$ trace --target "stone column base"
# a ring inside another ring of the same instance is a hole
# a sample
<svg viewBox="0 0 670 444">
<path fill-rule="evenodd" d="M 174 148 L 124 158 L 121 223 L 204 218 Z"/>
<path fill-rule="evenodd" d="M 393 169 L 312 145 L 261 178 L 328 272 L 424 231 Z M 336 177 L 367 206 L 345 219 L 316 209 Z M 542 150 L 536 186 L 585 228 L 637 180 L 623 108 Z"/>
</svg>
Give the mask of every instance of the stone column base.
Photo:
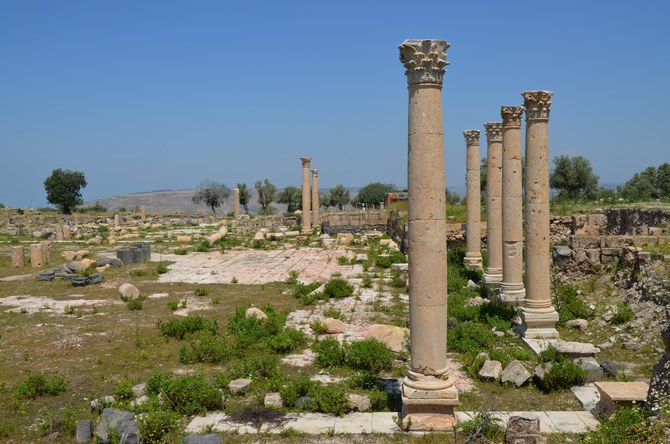
<svg viewBox="0 0 670 444">
<path fill-rule="evenodd" d="M 499 288 L 502 284 L 502 269 L 487 269 L 483 276 L 483 282 L 494 289 Z"/>
<path fill-rule="evenodd" d="M 449 388 L 438 390 L 420 390 L 409 387 L 403 383 L 402 390 L 402 401 L 403 405 L 401 418 L 403 428 L 410 431 L 435 431 L 454 432 L 457 422 L 454 411 L 454 407 L 459 404 L 457 389 L 453 385 Z"/>
<path fill-rule="evenodd" d="M 307 228 L 303 227 L 301 231 L 301 234 L 306 234 L 308 235 L 312 233 L 312 229 L 311 228 Z"/>
<path fill-rule="evenodd" d="M 534 339 L 559 339 L 559 334 L 555 327 L 559 319 L 559 315 L 556 311 L 553 306 L 543 309 L 533 309 L 526 307 L 520 307 L 517 311 L 521 319 L 521 324 L 519 334 L 525 338 Z"/>
<path fill-rule="evenodd" d="M 517 306 L 517 307 L 522 305 L 526 295 L 526 291 L 522 283 L 518 284 L 510 284 L 502 282 L 500 287 L 500 291 L 498 295 L 498 300 L 503 303 L 508 305 Z"/>
<path fill-rule="evenodd" d="M 474 270 L 483 270 L 483 262 L 482 257 L 480 253 L 473 253 L 467 252 L 464 259 L 464 264 L 467 269 Z"/>
</svg>

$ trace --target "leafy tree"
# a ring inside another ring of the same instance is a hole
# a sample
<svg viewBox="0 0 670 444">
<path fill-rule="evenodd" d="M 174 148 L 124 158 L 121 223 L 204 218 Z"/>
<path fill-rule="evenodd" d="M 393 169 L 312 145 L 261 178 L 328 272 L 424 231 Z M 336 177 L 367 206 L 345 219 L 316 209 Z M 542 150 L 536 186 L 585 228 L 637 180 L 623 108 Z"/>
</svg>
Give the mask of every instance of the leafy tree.
<svg viewBox="0 0 670 444">
<path fill-rule="evenodd" d="M 48 202 L 54 205 L 64 214 L 70 214 L 75 207 L 82 204 L 83 200 L 81 194 L 81 189 L 87 187 L 87 182 L 84 173 L 77 171 L 58 169 L 53 170 L 50 176 L 45 179 L 44 184 Z"/>
<path fill-rule="evenodd" d="M 449 191 L 448 188 L 445 188 L 445 196 L 446 204 L 454 206 L 460 204 L 462 200 L 461 196 L 454 192 Z"/>
<path fill-rule="evenodd" d="M 550 174 L 550 187 L 558 190 L 558 197 L 572 200 L 597 198 L 598 193 L 598 183 L 599 177 L 594 174 L 590 162 L 582 156 L 576 156 L 571 158 L 565 155 L 554 157 L 554 166 L 553 170 Z"/>
<path fill-rule="evenodd" d="M 5 205 L 1 203 L 0 204 L 0 209 L 6 208 L 5 207 Z"/>
<path fill-rule="evenodd" d="M 206 180 L 201 183 L 196 192 L 192 198 L 192 201 L 197 204 L 203 203 L 212 209 L 213 214 L 216 214 L 215 209 L 221 206 L 230 195 L 231 191 L 227 186 L 221 183 Z"/>
<path fill-rule="evenodd" d="M 272 210 L 271 203 L 276 200 L 277 190 L 276 186 L 271 183 L 268 179 L 264 179 L 264 182 L 256 181 L 255 186 L 258 194 L 258 198 L 261 208 L 259 214 L 271 214 Z"/>
<path fill-rule="evenodd" d="M 378 205 L 385 202 L 386 193 L 397 191 L 395 185 L 376 182 L 368 184 L 361 189 L 355 198 L 355 202 L 363 204 L 369 204 Z"/>
<path fill-rule="evenodd" d="M 281 191 L 278 196 L 277 201 L 278 203 L 282 203 L 287 205 L 287 213 L 293 213 L 298 209 L 302 208 L 302 191 L 300 188 L 293 186 L 288 186 Z"/>
<path fill-rule="evenodd" d="M 487 187 L 487 159 L 488 158 L 484 157 L 481 159 L 480 168 L 480 193 L 483 200 L 486 193 Z"/>
<path fill-rule="evenodd" d="M 319 201 L 320 207 L 327 209 L 332 206 L 333 206 L 332 202 L 332 198 L 330 192 L 321 192 L 323 193 L 319 193 Z"/>
<path fill-rule="evenodd" d="M 345 205 L 349 204 L 351 198 L 350 196 L 350 192 L 341 184 L 330 190 L 330 206 L 337 206 L 340 211 L 343 210 Z"/>
<path fill-rule="evenodd" d="M 246 183 L 239 183 L 235 186 L 239 189 L 239 198 L 240 204 L 248 215 L 249 210 L 248 206 L 251 199 L 252 190 L 247 187 Z"/>
<path fill-rule="evenodd" d="M 631 200 L 643 200 L 656 199 L 670 196 L 670 163 L 663 163 L 657 168 L 653 167 L 649 167 L 641 172 L 635 174 L 623 187 L 619 187 L 618 190 L 622 197 Z"/>
</svg>

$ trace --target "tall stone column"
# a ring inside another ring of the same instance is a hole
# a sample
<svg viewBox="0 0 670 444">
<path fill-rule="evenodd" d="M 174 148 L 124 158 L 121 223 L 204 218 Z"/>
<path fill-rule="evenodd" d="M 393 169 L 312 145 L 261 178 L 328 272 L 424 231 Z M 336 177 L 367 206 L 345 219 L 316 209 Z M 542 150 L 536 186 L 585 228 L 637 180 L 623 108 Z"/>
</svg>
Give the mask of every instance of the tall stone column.
<svg viewBox="0 0 670 444">
<path fill-rule="evenodd" d="M 503 273 L 502 230 L 502 208 L 501 203 L 502 189 L 502 122 L 486 122 L 484 125 L 487 137 L 487 177 L 486 182 L 487 196 L 487 265 L 483 282 L 494 287 L 499 287 L 502 281 Z"/>
<path fill-rule="evenodd" d="M 503 277 L 500 295 L 501 301 L 514 305 L 520 305 L 523 301 L 525 294 L 525 290 L 523 282 L 523 235 L 522 202 L 521 120 L 523 113 L 523 107 L 511 106 L 502 106 L 501 113 L 503 122 L 502 126 L 503 148 L 502 177 L 502 203 Z"/>
<path fill-rule="evenodd" d="M 409 372 L 402 382 L 403 422 L 414 430 L 451 430 L 455 424 L 454 406 L 458 404 L 458 393 L 448 370 L 446 353 L 447 337 L 447 282 L 445 180 L 441 88 L 446 64 L 446 50 L 450 45 L 444 40 L 406 40 L 400 46 L 400 59 L 406 69 L 409 94 L 408 131 L 408 180 L 409 202 L 408 237 L 410 328 L 411 359 Z"/>
<path fill-rule="evenodd" d="M 302 234 L 310 234 L 312 230 L 310 200 L 311 202 L 310 185 L 310 169 L 311 157 L 301 157 L 300 159 L 302 163 Z"/>
<path fill-rule="evenodd" d="M 312 187 L 311 194 L 312 192 L 311 200 L 312 212 L 311 216 L 313 226 L 317 227 L 320 225 L 319 212 L 319 198 L 318 175 L 318 169 L 313 169 L 315 170 L 311 170 L 312 174 Z"/>
<path fill-rule="evenodd" d="M 519 312 L 522 322 L 522 333 L 525 338 L 559 338 L 555 326 L 560 317 L 552 304 L 551 295 L 550 217 L 549 178 L 548 124 L 552 93 L 548 91 L 527 91 L 522 93 L 526 110 L 525 191 L 525 242 L 526 296 Z"/>
<path fill-rule="evenodd" d="M 233 191 L 233 205 L 234 219 L 237 220 L 240 216 L 241 213 L 240 208 L 240 192 L 239 188 L 234 188 Z"/>
<path fill-rule="evenodd" d="M 463 132 L 466 142 L 466 246 L 467 250 L 464 260 L 465 267 L 471 269 L 482 269 L 481 240 L 481 230 L 480 226 L 481 214 L 480 169 L 479 146 L 480 130 L 467 130 Z"/>
</svg>

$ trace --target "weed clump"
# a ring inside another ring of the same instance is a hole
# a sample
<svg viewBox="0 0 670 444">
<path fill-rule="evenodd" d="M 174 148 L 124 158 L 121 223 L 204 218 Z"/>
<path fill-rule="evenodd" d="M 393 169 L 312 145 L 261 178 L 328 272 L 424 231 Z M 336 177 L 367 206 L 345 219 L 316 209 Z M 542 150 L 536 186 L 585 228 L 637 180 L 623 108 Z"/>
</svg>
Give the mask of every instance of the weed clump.
<svg viewBox="0 0 670 444">
<path fill-rule="evenodd" d="M 180 340 L 184 338 L 187 334 L 194 333 L 198 331 L 207 331 L 212 334 L 216 334 L 218 327 L 218 323 L 216 319 L 209 319 L 199 316 L 190 315 L 186 317 L 171 319 L 167 321 L 159 320 L 157 324 L 160 331 L 164 336 L 172 337 Z"/>
<path fill-rule="evenodd" d="M 304 333 L 293 328 L 285 328 L 284 330 L 276 335 L 269 338 L 267 342 L 268 346 L 275 352 L 280 354 L 284 354 L 292 352 L 304 345 L 306 341 L 306 337 Z"/>
<path fill-rule="evenodd" d="M 339 299 L 351 296 L 354 291 L 354 287 L 344 280 L 342 279 L 332 279 L 325 285 L 324 290 L 324 296 L 331 298 Z"/>
<path fill-rule="evenodd" d="M 213 364 L 222 362 L 232 354 L 232 345 L 229 339 L 217 336 L 208 330 L 195 332 L 192 339 L 188 345 L 182 345 L 179 352 L 180 360 L 183 364 L 193 364 L 198 362 L 205 363 L 211 363 Z"/>
<path fill-rule="evenodd" d="M 335 338 L 327 338 L 313 344 L 312 350 L 317 354 L 316 361 L 317 366 L 324 368 L 333 368 L 345 366 L 355 370 L 360 370 L 370 374 L 374 374 L 391 369 L 393 362 L 393 352 L 384 344 L 373 338 L 363 340 L 341 345 Z"/>
<path fill-rule="evenodd" d="M 555 292 L 554 303 L 559 314 L 559 324 L 563 324 L 569 320 L 580 318 L 583 319 L 591 319 L 593 316 L 593 312 L 589 308 L 584 300 L 578 297 L 576 287 L 570 284 L 566 284 L 557 288 Z"/>
<path fill-rule="evenodd" d="M 42 374 L 30 374 L 16 387 L 14 392 L 16 397 L 20 399 L 33 399 L 43 395 L 57 396 L 61 393 L 66 391 L 67 384 L 63 376 L 59 374 L 56 374 L 50 377 L 47 377 Z"/>
<path fill-rule="evenodd" d="M 477 322 L 467 321 L 450 330 L 449 343 L 451 350 L 461 353 L 485 351 L 490 348 L 495 340 L 495 335 L 488 329 L 486 325 Z"/>
<path fill-rule="evenodd" d="M 219 409 L 223 407 L 223 403 L 221 393 L 207 378 L 204 374 L 191 375 L 176 377 L 168 373 L 159 373 L 150 377 L 147 381 L 147 392 L 151 395 L 158 396 L 160 393 L 166 401 L 165 406 L 183 415 L 194 415 L 203 414 L 209 411 Z"/>
<path fill-rule="evenodd" d="M 616 325 L 624 324 L 633 320 L 635 315 L 630 305 L 627 301 L 625 301 L 619 304 L 618 304 L 616 313 L 612 316 L 612 323 Z"/>
<path fill-rule="evenodd" d="M 587 372 L 581 368 L 571 360 L 557 351 L 555 348 L 550 346 L 538 356 L 539 363 L 551 363 L 551 368 L 545 373 L 543 382 L 541 384 L 541 388 L 548 392 L 556 391 L 569 388 L 576 385 L 582 385 L 586 382 Z"/>
</svg>

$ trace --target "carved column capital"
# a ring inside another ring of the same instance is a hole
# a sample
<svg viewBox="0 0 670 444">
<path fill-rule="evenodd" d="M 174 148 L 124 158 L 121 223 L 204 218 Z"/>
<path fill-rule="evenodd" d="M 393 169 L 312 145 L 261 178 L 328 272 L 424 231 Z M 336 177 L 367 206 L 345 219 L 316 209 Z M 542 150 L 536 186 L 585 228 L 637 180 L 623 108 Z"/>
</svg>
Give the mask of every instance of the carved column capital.
<svg viewBox="0 0 670 444">
<path fill-rule="evenodd" d="M 406 73 L 408 81 L 408 85 L 425 84 L 433 84 L 441 86 L 443 82 L 443 76 L 446 71 L 444 68 L 448 64 L 446 50 L 450 47 L 449 43 L 443 40 L 406 40 L 399 46 L 400 52 L 400 59 L 406 69 Z"/>
<path fill-rule="evenodd" d="M 502 122 L 484 122 L 484 126 L 486 133 L 488 142 L 502 142 Z"/>
<path fill-rule="evenodd" d="M 466 145 L 470 146 L 471 145 L 479 145 L 480 135 L 480 131 L 478 130 L 466 130 L 462 132 L 464 136 L 466 141 Z"/>
<path fill-rule="evenodd" d="M 524 112 L 524 108 L 519 106 L 501 106 L 502 128 L 521 128 L 521 118 Z"/>
<path fill-rule="evenodd" d="M 548 121 L 551 103 L 551 98 L 554 92 L 548 91 L 524 91 L 522 95 L 524 99 L 524 106 L 526 110 L 526 120 L 528 121 L 533 120 Z"/>
<path fill-rule="evenodd" d="M 313 177 L 318 177 L 318 169 L 314 169 L 312 170 L 311 171 Z"/>
<path fill-rule="evenodd" d="M 299 159 L 301 160 L 303 168 L 304 167 L 310 168 L 311 159 L 313 158 L 309 157 L 300 157 Z"/>
</svg>

